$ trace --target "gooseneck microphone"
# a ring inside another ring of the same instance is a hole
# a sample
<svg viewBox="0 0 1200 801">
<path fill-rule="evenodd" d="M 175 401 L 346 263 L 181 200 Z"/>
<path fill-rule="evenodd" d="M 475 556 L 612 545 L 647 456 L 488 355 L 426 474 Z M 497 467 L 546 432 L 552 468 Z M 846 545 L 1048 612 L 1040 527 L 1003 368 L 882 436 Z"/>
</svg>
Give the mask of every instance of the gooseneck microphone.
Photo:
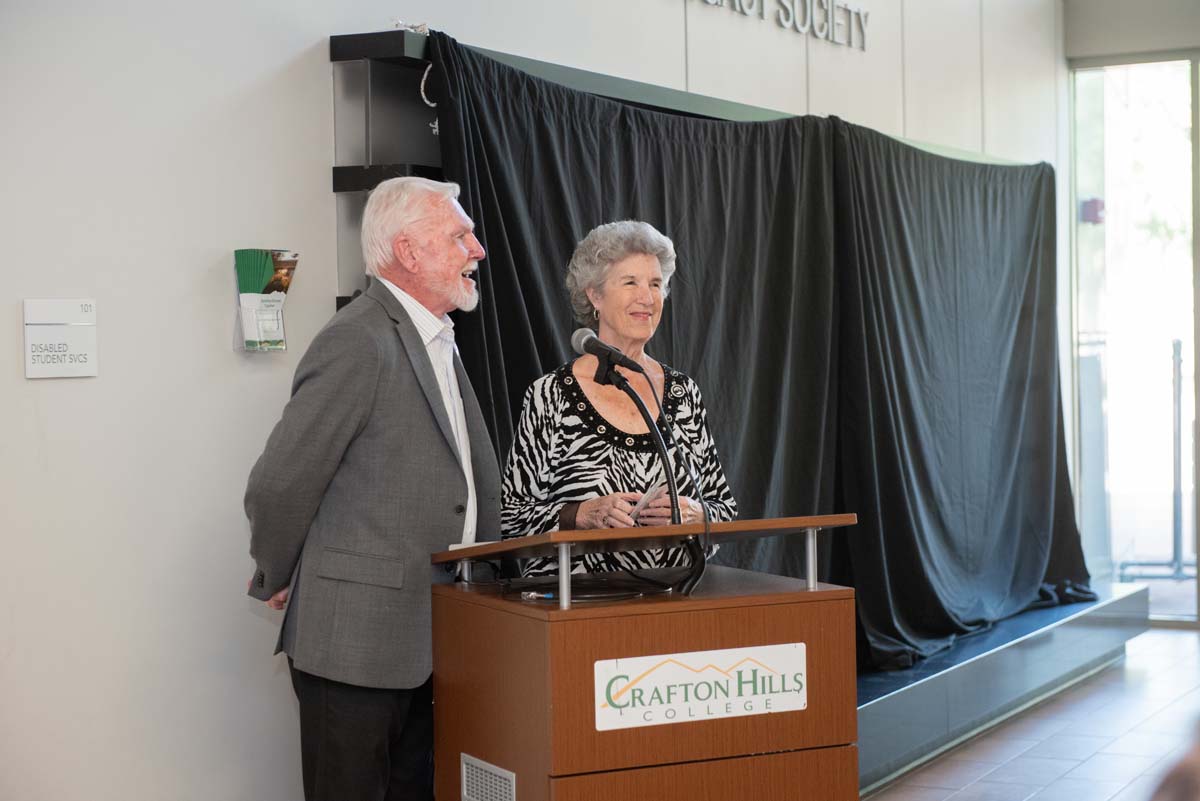
<svg viewBox="0 0 1200 801">
<path fill-rule="evenodd" d="M 579 355 L 591 354 L 612 364 L 640 373 L 645 374 L 643 366 L 629 358 L 617 349 L 603 342 L 591 328 L 580 328 L 574 332 L 571 338 L 572 347 Z"/>
</svg>

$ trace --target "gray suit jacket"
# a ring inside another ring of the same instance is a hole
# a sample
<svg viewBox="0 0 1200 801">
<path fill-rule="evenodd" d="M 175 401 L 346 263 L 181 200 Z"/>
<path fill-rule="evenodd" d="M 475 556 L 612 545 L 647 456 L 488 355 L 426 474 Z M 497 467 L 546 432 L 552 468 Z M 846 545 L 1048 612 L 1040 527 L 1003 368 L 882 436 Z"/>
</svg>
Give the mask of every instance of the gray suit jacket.
<svg viewBox="0 0 1200 801">
<path fill-rule="evenodd" d="M 365 293 L 338 313 L 316 337 L 297 368 L 291 398 L 250 475 L 244 505 L 251 524 L 251 554 L 258 568 L 249 594 L 262 601 L 291 583 L 291 592 L 277 650 L 287 651 L 298 669 L 338 681 L 367 687 L 406 688 L 418 686 L 431 674 L 431 583 L 451 580 L 443 568 L 431 568 L 429 555 L 461 540 L 468 489 L 449 421 L 429 356 L 407 312 L 383 284 L 374 281 Z M 454 361 L 464 402 L 477 495 L 477 540 L 497 539 L 499 529 L 499 476 L 496 458 L 475 394 L 458 358 Z"/>
</svg>

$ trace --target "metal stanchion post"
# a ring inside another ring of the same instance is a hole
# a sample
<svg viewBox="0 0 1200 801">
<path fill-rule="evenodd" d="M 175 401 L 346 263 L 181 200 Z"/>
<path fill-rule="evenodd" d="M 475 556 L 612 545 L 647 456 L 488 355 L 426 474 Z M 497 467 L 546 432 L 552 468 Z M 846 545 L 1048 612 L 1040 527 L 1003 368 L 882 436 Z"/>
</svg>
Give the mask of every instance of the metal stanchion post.
<svg viewBox="0 0 1200 801">
<path fill-rule="evenodd" d="M 571 588 L 570 584 L 571 564 L 570 543 L 559 543 L 558 548 L 558 569 L 559 591 L 559 608 L 565 610 L 570 608 L 571 602 Z"/>
<path fill-rule="evenodd" d="M 805 529 L 806 541 L 806 574 L 807 590 L 817 590 L 817 537 L 818 529 L 814 528 Z"/>
</svg>

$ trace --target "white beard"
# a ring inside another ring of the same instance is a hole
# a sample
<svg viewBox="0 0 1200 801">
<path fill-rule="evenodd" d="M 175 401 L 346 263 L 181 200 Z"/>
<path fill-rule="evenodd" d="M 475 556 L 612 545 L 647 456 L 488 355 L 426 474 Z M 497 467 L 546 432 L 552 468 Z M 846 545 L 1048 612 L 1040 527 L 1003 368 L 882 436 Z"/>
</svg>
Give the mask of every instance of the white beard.
<svg viewBox="0 0 1200 801">
<path fill-rule="evenodd" d="M 460 275 L 445 281 L 436 280 L 434 289 L 441 295 L 446 298 L 458 309 L 465 312 L 471 312 L 476 308 L 479 302 L 479 296 L 477 284 L 472 279 L 470 288 L 463 286 L 463 280 Z M 467 267 L 475 267 L 474 262 Z M 477 270 L 473 275 L 478 275 Z"/>
<path fill-rule="evenodd" d="M 477 285 L 472 280 L 472 285 L 469 289 L 464 287 L 460 283 L 454 287 L 452 294 L 452 300 L 457 309 L 466 312 L 471 312 L 476 308 L 479 302 L 479 294 Z"/>
</svg>

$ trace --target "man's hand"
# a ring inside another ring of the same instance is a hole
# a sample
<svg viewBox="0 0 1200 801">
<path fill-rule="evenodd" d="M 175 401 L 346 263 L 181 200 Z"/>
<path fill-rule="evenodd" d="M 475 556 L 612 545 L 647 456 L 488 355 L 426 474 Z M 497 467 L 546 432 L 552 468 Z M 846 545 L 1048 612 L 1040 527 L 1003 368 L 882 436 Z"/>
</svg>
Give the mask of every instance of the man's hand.
<svg viewBox="0 0 1200 801">
<path fill-rule="evenodd" d="M 286 605 L 290 589 L 290 587 L 286 587 L 276 593 L 263 603 L 275 610 L 283 610 Z M 247 582 L 247 590 L 249 591 L 253 583 L 253 578 Z"/>
<path fill-rule="evenodd" d="M 265 602 L 271 608 L 277 610 L 283 610 L 286 605 L 290 589 L 289 587 L 285 587 Z"/>
</svg>

